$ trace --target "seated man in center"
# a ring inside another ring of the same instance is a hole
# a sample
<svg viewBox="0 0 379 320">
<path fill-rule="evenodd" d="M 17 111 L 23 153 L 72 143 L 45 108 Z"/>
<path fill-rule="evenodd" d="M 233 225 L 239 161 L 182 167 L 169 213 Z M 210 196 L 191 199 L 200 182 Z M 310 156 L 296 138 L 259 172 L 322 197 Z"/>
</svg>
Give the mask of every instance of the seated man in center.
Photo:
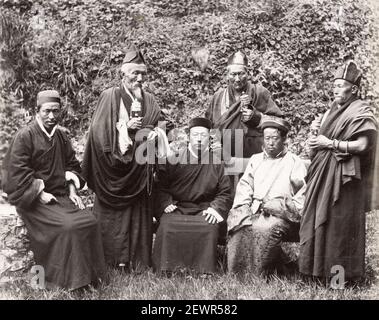
<svg viewBox="0 0 379 320">
<path fill-rule="evenodd" d="M 179 154 L 168 158 L 166 164 L 160 166 L 158 178 L 160 186 L 157 213 L 161 215 L 154 246 L 153 255 L 153 263 L 155 271 L 174 271 L 184 268 L 203 273 L 211 273 L 216 271 L 217 244 L 222 223 L 226 218 L 232 204 L 230 180 L 224 173 L 224 164 L 209 148 L 209 133 L 212 124 L 207 118 L 194 118 L 189 122 L 190 140 L 188 147 L 181 150 Z"/>
</svg>

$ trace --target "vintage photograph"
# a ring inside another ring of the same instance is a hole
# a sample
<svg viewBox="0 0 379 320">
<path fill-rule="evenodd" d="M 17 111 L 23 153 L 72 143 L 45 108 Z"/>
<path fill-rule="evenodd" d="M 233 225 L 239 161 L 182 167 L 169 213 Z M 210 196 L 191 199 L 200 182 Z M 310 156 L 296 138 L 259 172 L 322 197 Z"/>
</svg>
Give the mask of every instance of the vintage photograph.
<svg viewBox="0 0 379 320">
<path fill-rule="evenodd" d="M 375 0 L 73 0 L 0 0 L 0 300 L 99 300 L 204 301 L 203 305 L 188 305 L 186 309 L 160 309 L 153 304 L 141 307 L 140 314 L 173 316 L 181 313 L 203 315 L 238 315 L 238 306 L 224 301 L 263 300 L 375 300 L 379 299 L 379 101 L 379 2 Z"/>
</svg>

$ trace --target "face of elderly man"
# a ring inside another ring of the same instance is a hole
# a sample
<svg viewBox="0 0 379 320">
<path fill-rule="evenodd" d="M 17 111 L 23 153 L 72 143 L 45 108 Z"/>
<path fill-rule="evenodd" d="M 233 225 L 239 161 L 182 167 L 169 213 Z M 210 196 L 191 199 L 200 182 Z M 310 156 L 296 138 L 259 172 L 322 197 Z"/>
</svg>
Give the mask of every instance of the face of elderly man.
<svg viewBox="0 0 379 320">
<path fill-rule="evenodd" d="M 247 76 L 248 76 L 246 68 L 244 65 L 236 64 L 232 64 L 227 67 L 227 77 L 228 81 L 233 87 L 237 92 L 241 92 L 245 90 L 248 81 Z"/>
<path fill-rule="evenodd" d="M 122 66 L 121 70 L 123 74 L 123 82 L 127 89 L 133 92 L 135 95 L 137 99 L 141 100 L 142 96 L 142 94 L 141 89 L 146 77 L 147 71 L 146 65 L 143 64 L 127 63 Z"/>
<path fill-rule="evenodd" d="M 47 130 L 48 132 L 52 130 L 54 126 L 58 123 L 60 116 L 61 112 L 61 108 L 59 103 L 55 102 L 47 102 L 42 104 L 37 112 L 44 126 Z"/>
<path fill-rule="evenodd" d="M 201 126 L 195 126 L 190 129 L 190 142 L 191 146 L 194 151 L 203 151 L 208 147 L 209 143 L 209 129 L 206 128 Z"/>
<path fill-rule="evenodd" d="M 263 130 L 263 139 L 264 137 L 263 145 L 266 152 L 270 157 L 274 158 L 284 149 L 284 145 L 286 138 L 285 136 L 281 134 L 280 130 L 276 128 L 272 128 L 268 127 Z"/>
<path fill-rule="evenodd" d="M 333 92 L 335 100 L 339 105 L 342 105 L 348 101 L 351 97 L 357 93 L 357 86 L 345 80 L 341 79 L 337 79 L 334 81 L 333 88 Z"/>
</svg>

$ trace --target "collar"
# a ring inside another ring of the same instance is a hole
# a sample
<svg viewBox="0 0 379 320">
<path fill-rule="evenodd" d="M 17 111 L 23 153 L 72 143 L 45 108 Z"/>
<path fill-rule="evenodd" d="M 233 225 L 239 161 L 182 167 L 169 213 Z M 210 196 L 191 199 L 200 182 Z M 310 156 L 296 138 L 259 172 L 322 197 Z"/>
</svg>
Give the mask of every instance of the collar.
<svg viewBox="0 0 379 320">
<path fill-rule="evenodd" d="M 50 140 L 53 136 L 56 130 L 57 126 L 57 125 L 54 126 L 50 134 L 46 131 L 46 129 L 43 124 L 41 119 L 40 118 L 38 114 L 36 116 L 36 120 L 39 126 L 43 132 L 48 138 Z"/>
<path fill-rule="evenodd" d="M 280 152 L 277 154 L 275 158 L 270 157 L 267 153 L 263 146 L 262 145 L 263 157 L 265 159 L 277 159 L 281 158 L 285 156 L 287 152 L 288 151 L 286 147 L 284 147 L 284 149 Z"/>
</svg>

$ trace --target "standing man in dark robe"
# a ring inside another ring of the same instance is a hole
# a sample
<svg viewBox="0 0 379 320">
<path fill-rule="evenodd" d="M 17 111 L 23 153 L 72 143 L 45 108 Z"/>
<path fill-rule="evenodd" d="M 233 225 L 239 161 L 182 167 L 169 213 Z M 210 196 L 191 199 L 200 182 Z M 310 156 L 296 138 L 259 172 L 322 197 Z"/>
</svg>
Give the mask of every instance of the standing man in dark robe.
<svg viewBox="0 0 379 320">
<path fill-rule="evenodd" d="M 332 268 L 343 268 L 345 280 L 357 280 L 363 276 L 365 271 L 365 214 L 369 209 L 372 180 L 374 154 L 377 128 L 377 122 L 368 103 L 359 98 L 359 85 L 362 74 L 354 62 L 350 61 L 337 71 L 334 78 L 334 100 L 329 109 L 318 124 L 319 130 L 317 136 L 311 139 L 309 144 L 311 149 L 313 158 L 308 172 L 306 196 L 300 230 L 301 249 L 300 254 L 300 272 L 306 275 L 320 277 L 327 280 L 336 272 Z M 317 128 L 317 123 L 312 124 Z"/>
<path fill-rule="evenodd" d="M 206 118 L 194 118 L 189 122 L 190 134 L 190 142 L 187 148 L 180 150 L 179 155 L 167 159 L 167 164 L 160 166 L 159 174 L 160 188 L 157 210 L 161 216 L 154 247 L 153 262 L 156 271 L 172 271 L 182 268 L 187 268 L 206 273 L 216 272 L 216 254 L 220 223 L 226 220 L 227 214 L 231 207 L 232 201 L 229 178 L 224 175 L 224 166 L 220 159 L 209 150 L 209 131 L 212 123 Z"/>
<path fill-rule="evenodd" d="M 12 141 L 4 160 L 3 167 L 3 189 L 7 193 L 9 202 L 15 206 L 25 223 L 30 241 L 30 246 L 34 254 L 35 264 L 43 266 L 45 274 L 45 284 L 50 288 L 57 286 L 69 289 L 76 289 L 98 281 L 105 271 L 105 265 L 100 230 L 97 218 L 92 212 L 85 208 L 81 199 L 76 193 L 77 189 L 83 187 L 84 181 L 80 176 L 81 169 L 69 139 L 66 135 L 57 125 L 61 110 L 60 98 L 58 92 L 53 90 L 40 91 L 37 97 L 37 113 L 35 121 L 18 132 Z"/>
<path fill-rule="evenodd" d="M 232 157 L 249 158 L 254 154 L 262 152 L 263 134 L 259 127 L 261 120 L 263 114 L 282 117 L 284 115 L 272 99 L 268 90 L 263 87 L 260 83 L 253 83 L 248 80 L 248 61 L 246 55 L 239 50 L 228 58 L 227 72 L 228 86 L 225 88 L 220 88 L 213 96 L 209 107 L 206 113 L 206 118 L 211 120 L 213 129 L 218 129 L 221 135 L 223 134 L 222 130 L 227 129 L 231 129 L 231 141 L 223 141 L 224 146 L 228 143 Z M 235 144 L 234 138 L 235 132 L 238 129 L 243 131 L 242 141 L 243 149 L 243 154 L 234 148 Z"/>
<path fill-rule="evenodd" d="M 134 47 L 127 50 L 121 69 L 123 76 L 120 86 L 110 88 L 102 92 L 91 123 L 83 161 L 83 174 L 87 181 L 88 185 L 96 194 L 94 210 L 100 217 L 106 263 L 127 270 L 139 267 L 145 268 L 151 265 L 151 256 L 153 227 L 152 192 L 154 165 L 143 159 L 142 146 L 147 143 L 155 143 L 155 137 L 163 133 L 157 127 L 158 121 L 162 119 L 162 113 L 154 97 L 141 88 L 147 74 L 147 68 L 141 52 Z"/>
</svg>

